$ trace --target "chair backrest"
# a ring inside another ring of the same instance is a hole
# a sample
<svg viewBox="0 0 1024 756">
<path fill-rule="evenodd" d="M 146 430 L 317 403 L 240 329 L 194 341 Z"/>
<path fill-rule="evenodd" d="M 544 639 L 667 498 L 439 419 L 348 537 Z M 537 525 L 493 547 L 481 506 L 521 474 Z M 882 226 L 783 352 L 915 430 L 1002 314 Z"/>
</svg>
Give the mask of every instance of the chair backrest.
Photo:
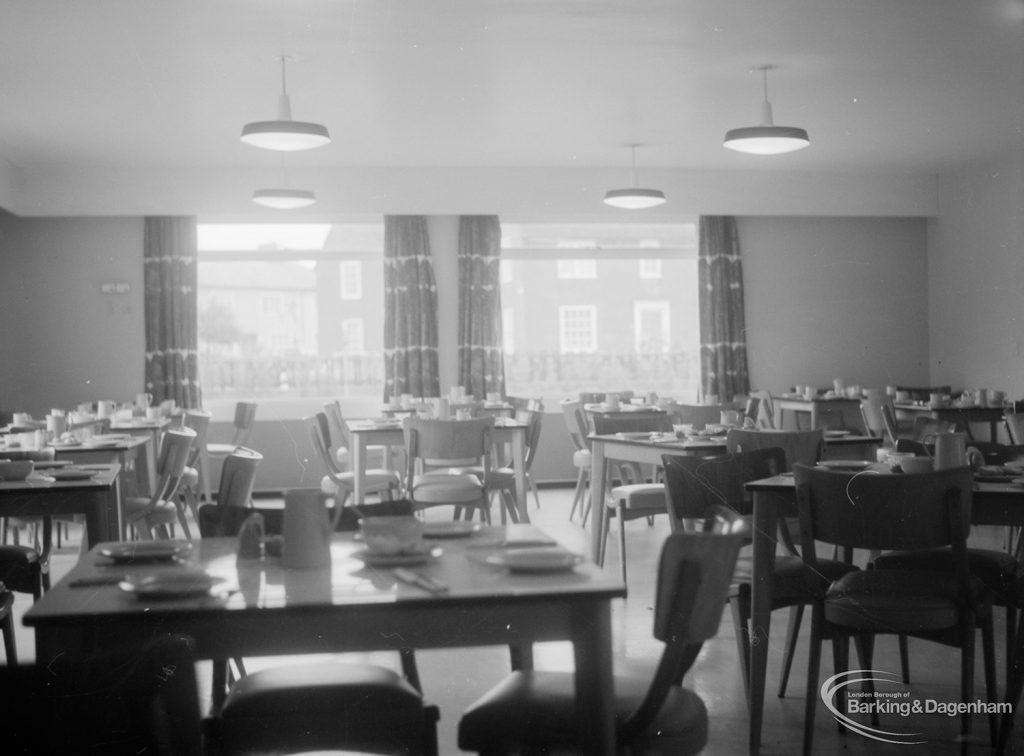
<svg viewBox="0 0 1024 756">
<path fill-rule="evenodd" d="M 884 436 L 886 432 L 886 423 L 883 416 L 883 405 L 891 405 L 892 401 L 882 390 L 874 389 L 869 389 L 866 393 L 860 404 L 862 419 L 865 429 L 871 436 Z"/>
<path fill-rule="evenodd" d="M 128 756 L 141 753 L 163 756 L 203 753 L 199 698 L 191 640 L 181 636 L 164 636 L 85 659 L 63 654 L 35 665 L 0 666 L 0 705 L 7 723 L 3 739 L 6 753 L 102 753 L 114 756 Z"/>
<path fill-rule="evenodd" d="M 740 515 L 752 514 L 752 507 L 745 486 L 747 482 L 777 475 L 786 470 L 785 451 L 779 447 L 768 447 L 749 451 L 710 457 L 702 457 L 691 455 L 662 455 L 662 461 L 665 479 L 665 492 L 667 508 L 673 532 L 693 529 L 694 525 L 703 521 L 718 507 L 723 507 Z"/>
<path fill-rule="evenodd" d="M 733 404 L 725 405 L 703 405 L 672 403 L 667 407 L 667 411 L 675 417 L 675 422 L 683 424 L 692 424 L 695 430 L 702 430 L 708 425 L 716 425 L 720 423 L 722 410 L 736 410 L 737 406 Z"/>
<path fill-rule="evenodd" d="M 264 455 L 244 447 L 240 447 L 226 457 L 223 463 L 218 491 L 217 506 L 246 507 L 250 506 L 255 479 L 256 469 Z"/>
<path fill-rule="evenodd" d="M 576 450 L 584 450 L 589 448 L 585 440 L 587 434 L 582 432 L 578 418 L 578 413 L 582 411 L 582 403 L 574 400 L 564 400 L 560 404 L 567 430 Z"/>
<path fill-rule="evenodd" d="M 638 707 L 624 721 L 620 729 L 620 742 L 628 743 L 647 729 L 660 710 L 671 687 L 680 684 L 684 675 L 696 658 L 704 641 L 717 634 L 743 537 L 733 534 L 703 533 L 680 533 L 669 535 L 662 548 L 659 562 L 654 611 L 654 636 L 666 645 L 646 695 Z"/>
<path fill-rule="evenodd" d="M 1024 415 L 1014 412 L 1008 410 L 1004 415 L 1004 420 L 1009 440 L 1013 445 L 1024 445 Z"/>
<path fill-rule="evenodd" d="M 179 488 L 184 471 L 187 464 L 192 446 L 196 438 L 196 433 L 191 428 L 170 428 L 165 431 L 161 443 L 160 455 L 157 466 L 158 478 L 158 483 L 150 501 L 167 500 L 173 498 Z"/>
<path fill-rule="evenodd" d="M 880 407 L 881 414 L 886 436 L 889 444 L 895 446 L 900 437 L 899 426 L 895 413 L 895 409 L 891 402 L 883 402 Z"/>
<path fill-rule="evenodd" d="M 235 430 L 231 443 L 236 446 L 244 446 L 247 444 L 254 424 L 257 406 L 256 402 L 236 402 L 233 424 Z"/>
<path fill-rule="evenodd" d="M 189 428 L 195 432 L 196 436 L 191 448 L 187 466 L 195 467 L 199 457 L 206 445 L 207 432 L 212 416 L 211 412 L 198 409 L 189 409 L 184 414 L 182 427 Z"/>
<path fill-rule="evenodd" d="M 525 443 L 524 467 L 526 471 L 530 470 L 538 448 L 543 418 L 543 405 L 537 410 L 517 410 L 515 414 L 516 420 L 527 424 Z"/>
<path fill-rule="evenodd" d="M 410 471 L 417 459 L 426 467 L 462 467 L 484 464 L 485 471 L 489 471 L 490 454 L 494 424 L 494 416 L 485 416 L 466 420 L 450 420 L 407 418 L 404 422 L 405 438 Z"/>
<path fill-rule="evenodd" d="M 973 481 L 971 470 L 966 467 L 912 475 L 882 474 L 871 472 L 848 473 L 798 465 L 794 469 L 801 526 L 801 537 L 808 559 L 812 558 L 806 548 L 816 540 L 842 547 L 875 550 L 912 549 L 952 546 L 957 557 L 966 560 L 965 543 L 969 531 Z"/>
<path fill-rule="evenodd" d="M 333 478 L 340 474 L 341 470 L 338 466 L 334 456 L 331 452 L 332 440 L 329 420 L 325 412 L 319 412 L 303 419 L 303 423 L 309 436 L 312 448 L 323 463 L 326 469 L 326 473 Z"/>
<path fill-rule="evenodd" d="M 757 427 L 764 429 L 774 429 L 777 427 L 775 410 L 773 401 L 770 392 L 763 390 L 757 390 L 750 393 L 751 398 L 758 400 L 757 416 L 755 420 Z"/>
<path fill-rule="evenodd" d="M 650 413 L 639 412 L 634 414 L 614 415 L 594 415 L 592 419 L 595 434 L 603 435 L 632 432 L 672 432 L 672 417 L 668 412 Z"/>
<path fill-rule="evenodd" d="M 323 403 L 323 410 L 327 418 L 332 444 L 328 447 L 330 452 L 335 455 L 337 451 L 337 447 L 352 448 L 352 440 L 338 399 Z"/>
<path fill-rule="evenodd" d="M 779 447 L 785 451 L 788 471 L 796 464 L 813 465 L 821 458 L 824 442 L 824 430 L 820 428 L 804 431 L 761 430 L 729 429 L 726 438 L 726 446 L 728 453 L 747 452 L 757 449 Z"/>
</svg>

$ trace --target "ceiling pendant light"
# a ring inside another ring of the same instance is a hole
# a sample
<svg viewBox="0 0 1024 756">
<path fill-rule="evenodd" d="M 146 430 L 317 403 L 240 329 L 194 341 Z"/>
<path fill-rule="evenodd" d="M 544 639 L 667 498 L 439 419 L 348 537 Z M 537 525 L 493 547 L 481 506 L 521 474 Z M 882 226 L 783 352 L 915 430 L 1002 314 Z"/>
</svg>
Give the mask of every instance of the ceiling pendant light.
<svg viewBox="0 0 1024 756">
<path fill-rule="evenodd" d="M 253 192 L 252 201 L 257 204 L 274 209 L 296 209 L 309 206 L 316 202 L 315 194 L 310 190 L 279 188 L 258 189 Z"/>
<path fill-rule="evenodd" d="M 316 202 L 316 197 L 313 191 L 302 189 L 289 188 L 288 173 L 284 155 L 281 155 L 281 169 L 282 179 L 280 187 L 272 188 L 258 189 L 254 191 L 251 199 L 255 203 L 265 207 L 282 210 L 296 209 L 310 206 Z"/>
<path fill-rule="evenodd" d="M 614 207 L 626 209 L 643 209 L 657 206 L 666 203 L 666 198 L 662 191 L 655 189 L 640 188 L 638 183 L 637 176 L 635 152 L 637 144 L 631 144 L 632 162 L 632 169 L 631 174 L 632 184 L 631 188 L 609 190 L 604 197 L 604 203 Z"/>
<path fill-rule="evenodd" d="M 280 56 L 282 92 L 278 100 L 278 120 L 250 122 L 244 126 L 241 135 L 241 141 L 252 146 L 279 151 L 294 151 L 310 149 L 326 145 L 331 141 L 327 128 L 320 124 L 292 120 L 290 102 L 286 89 L 285 66 L 288 56 Z"/>
<path fill-rule="evenodd" d="M 729 130 L 725 136 L 723 146 L 733 150 L 752 154 L 767 155 L 781 154 L 802 149 L 811 144 L 806 130 L 798 127 L 778 126 L 773 124 L 772 107 L 768 99 L 767 72 L 775 66 L 763 65 L 750 70 L 763 72 L 764 97 L 761 107 L 761 126 L 746 127 Z"/>
</svg>

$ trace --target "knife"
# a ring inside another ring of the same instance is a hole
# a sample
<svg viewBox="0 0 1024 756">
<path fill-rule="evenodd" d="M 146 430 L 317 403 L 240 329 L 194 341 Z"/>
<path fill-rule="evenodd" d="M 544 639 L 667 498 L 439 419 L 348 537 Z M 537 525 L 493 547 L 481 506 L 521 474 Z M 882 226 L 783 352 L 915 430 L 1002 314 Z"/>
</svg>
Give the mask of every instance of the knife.
<svg viewBox="0 0 1024 756">
<path fill-rule="evenodd" d="M 392 571 L 396 578 L 403 582 L 423 589 L 431 593 L 444 593 L 449 590 L 448 586 L 434 579 L 407 569 L 401 568 L 397 568 Z"/>
</svg>

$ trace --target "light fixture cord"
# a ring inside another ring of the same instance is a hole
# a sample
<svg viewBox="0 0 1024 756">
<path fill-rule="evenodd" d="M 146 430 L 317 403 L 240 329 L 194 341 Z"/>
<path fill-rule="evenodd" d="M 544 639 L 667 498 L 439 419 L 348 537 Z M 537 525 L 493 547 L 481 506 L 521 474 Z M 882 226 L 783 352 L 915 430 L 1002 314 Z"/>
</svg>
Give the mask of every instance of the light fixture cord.
<svg viewBox="0 0 1024 756">
<path fill-rule="evenodd" d="M 635 153 L 637 144 L 630 144 L 631 148 L 631 162 L 632 166 L 631 171 L 632 184 L 633 188 L 638 188 L 639 185 Z"/>
<path fill-rule="evenodd" d="M 282 55 L 280 58 L 281 62 L 281 71 L 282 93 L 283 95 L 287 95 L 286 84 L 286 56 Z"/>
</svg>

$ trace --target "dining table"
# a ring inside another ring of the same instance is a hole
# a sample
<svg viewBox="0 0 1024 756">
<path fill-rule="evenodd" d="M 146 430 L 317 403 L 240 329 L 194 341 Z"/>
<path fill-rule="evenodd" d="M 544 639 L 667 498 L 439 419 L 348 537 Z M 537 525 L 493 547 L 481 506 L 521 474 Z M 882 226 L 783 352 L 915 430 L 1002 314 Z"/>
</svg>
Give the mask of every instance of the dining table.
<svg viewBox="0 0 1024 756">
<path fill-rule="evenodd" d="M 777 546 L 776 534 L 779 517 L 798 517 L 794 476 L 788 473 L 746 483 L 746 488 L 753 498 L 753 543 L 750 669 L 749 677 L 749 752 L 753 755 L 760 751 L 764 706 L 768 651 L 771 646 L 771 615 L 772 579 Z M 990 478 L 976 474 L 972 496 L 971 523 L 977 525 L 1024 526 L 1024 485 L 1013 482 L 1013 475 Z M 892 472 L 886 463 L 865 464 L 862 469 L 883 475 Z"/>
<path fill-rule="evenodd" d="M 82 515 L 85 521 L 85 532 L 83 536 L 87 545 L 121 537 L 121 522 L 119 482 L 120 465 L 115 462 L 74 466 L 82 472 L 78 475 L 70 474 L 68 466 L 53 467 L 59 474 L 48 475 L 46 469 L 35 471 L 22 481 L 0 480 L 0 517 L 41 517 L 57 515 Z"/>
<path fill-rule="evenodd" d="M 794 429 L 816 429 L 825 425 L 825 418 L 838 415 L 843 426 L 847 426 L 847 417 L 852 418 L 854 428 L 861 428 L 863 423 L 861 413 L 861 397 L 855 397 L 818 395 L 810 398 L 795 394 L 785 394 L 772 397 L 777 424 L 780 429 L 785 429 L 786 413 L 790 413 Z M 802 427 L 801 418 L 806 418 L 807 422 L 806 428 Z"/>
<path fill-rule="evenodd" d="M 378 445 L 390 448 L 405 447 L 404 431 L 400 420 L 386 417 L 377 419 L 354 419 L 346 421 L 352 440 L 352 470 L 354 474 L 353 497 L 354 502 L 363 502 L 365 495 L 365 485 L 367 450 L 370 445 Z M 515 492 L 519 522 L 530 523 L 527 502 L 527 487 L 525 471 L 526 437 L 529 424 L 506 417 L 496 417 L 492 439 L 495 447 L 506 445 L 510 448 L 511 465 L 515 473 Z"/>
<path fill-rule="evenodd" d="M 592 434 L 586 439 L 591 449 L 591 511 L 600 512 L 597 502 L 604 502 L 607 494 L 610 467 L 612 463 L 631 462 L 660 467 L 663 454 L 688 454 L 708 456 L 726 453 L 726 435 L 701 434 L 680 438 L 674 434 L 654 432 L 629 432 L 603 435 Z M 874 459 L 874 450 L 882 444 L 882 438 L 837 431 L 833 434 L 826 433 L 823 457 L 832 459 L 839 458 Z M 603 518 L 597 517 L 591 534 L 593 553 L 597 554 L 605 539 L 601 524 Z"/>
<path fill-rule="evenodd" d="M 197 658 L 218 660 L 251 656 L 485 646 L 527 646 L 540 641 L 572 641 L 575 663 L 575 681 L 581 751 L 590 754 L 616 754 L 610 619 L 610 601 L 626 596 L 626 587 L 616 574 L 608 574 L 579 554 L 557 571 L 530 571 L 526 543 L 571 554 L 552 535 L 531 525 L 466 529 L 448 523 L 461 537 L 436 537 L 422 563 L 410 568 L 407 559 L 367 556 L 364 543 L 347 532 L 332 535 L 330 567 L 308 570 L 285 569 L 277 558 L 239 560 L 234 537 L 170 542 L 168 561 L 135 562 L 123 543 L 99 543 L 25 614 L 24 622 L 35 634 L 37 663 L 44 664 L 60 655 L 86 657 L 139 640 L 178 633 L 191 636 Z M 416 580 L 403 581 L 397 563 L 411 570 Z"/>
<path fill-rule="evenodd" d="M 130 420 L 115 420 L 110 423 L 110 431 L 115 434 L 125 434 L 149 438 L 149 443 L 144 447 L 146 474 L 148 486 L 147 493 L 155 490 L 155 476 L 157 468 L 157 458 L 163 433 L 175 421 L 165 415 L 158 418 L 150 419 L 143 417 L 134 417 Z"/>
<path fill-rule="evenodd" d="M 906 419 L 911 420 L 922 415 L 941 421 L 952 423 L 955 429 L 967 433 L 970 439 L 975 440 L 971 427 L 972 423 L 988 425 L 990 441 L 999 442 L 999 426 L 1003 421 L 1006 408 L 1001 405 L 992 406 L 968 405 L 953 403 L 940 406 L 933 406 L 928 402 L 919 402 L 897 402 L 893 404 L 897 419 Z"/>
<path fill-rule="evenodd" d="M 149 451 L 152 446 L 152 439 L 150 435 L 133 436 L 126 433 L 119 433 L 94 435 L 84 440 L 71 443 L 54 442 L 49 445 L 54 449 L 56 460 L 66 460 L 78 465 L 115 464 L 120 465 L 121 485 L 125 496 L 150 496 L 156 488 L 156 461 L 151 464 Z"/>
</svg>

